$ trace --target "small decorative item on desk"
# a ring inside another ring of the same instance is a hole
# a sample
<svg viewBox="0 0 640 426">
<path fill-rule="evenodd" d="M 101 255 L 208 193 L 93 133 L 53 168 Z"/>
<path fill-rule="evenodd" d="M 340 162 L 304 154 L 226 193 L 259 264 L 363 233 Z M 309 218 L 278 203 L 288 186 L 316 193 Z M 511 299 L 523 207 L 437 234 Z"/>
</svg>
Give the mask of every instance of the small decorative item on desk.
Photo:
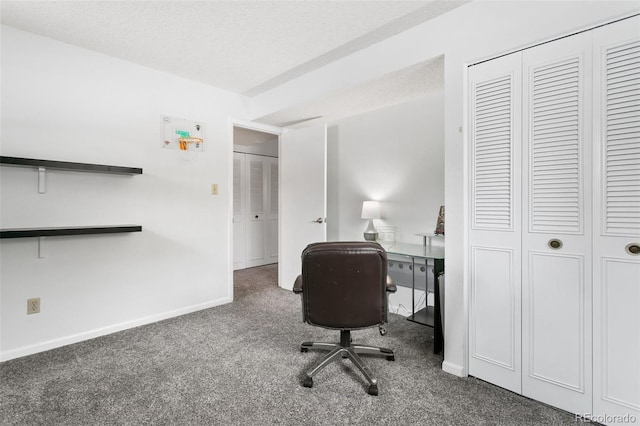
<svg viewBox="0 0 640 426">
<path fill-rule="evenodd" d="M 396 240 L 396 234 L 397 228 L 394 226 L 378 226 L 377 230 L 378 234 L 377 242 L 382 245 L 386 249 L 387 249 L 395 244 Z"/>
<path fill-rule="evenodd" d="M 426 233 L 419 233 L 414 235 L 423 236 L 423 245 L 430 247 L 432 244 L 432 237 L 439 237 L 443 240 L 435 244 L 438 245 L 442 245 L 444 241 L 443 239 L 445 232 L 445 221 L 444 217 L 445 211 L 445 207 L 441 205 L 437 219 L 436 228 L 432 234 Z"/>
<path fill-rule="evenodd" d="M 361 218 L 369 220 L 368 226 L 364 233 L 364 239 L 367 241 L 376 241 L 378 234 L 374 226 L 373 219 L 381 219 L 380 210 L 380 204 L 376 201 L 363 201 L 362 213 Z"/>
<path fill-rule="evenodd" d="M 434 232 L 435 235 L 444 235 L 445 233 L 445 207 L 441 205 L 439 212 L 437 220 L 436 228 Z"/>
</svg>

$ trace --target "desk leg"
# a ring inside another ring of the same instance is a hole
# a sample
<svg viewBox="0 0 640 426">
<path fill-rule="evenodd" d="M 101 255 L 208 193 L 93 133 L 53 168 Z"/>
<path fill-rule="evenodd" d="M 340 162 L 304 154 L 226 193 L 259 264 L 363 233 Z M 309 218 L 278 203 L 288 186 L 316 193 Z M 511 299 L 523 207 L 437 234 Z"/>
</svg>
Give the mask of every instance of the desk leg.
<svg viewBox="0 0 640 426">
<path fill-rule="evenodd" d="M 412 257 L 411 260 L 412 281 L 412 313 L 411 317 L 414 321 L 415 319 L 415 258 Z"/>
<path fill-rule="evenodd" d="M 434 346 L 433 353 L 437 354 L 443 351 L 444 341 L 441 315 L 440 288 L 439 277 L 444 271 L 444 259 L 434 259 L 434 301 Z"/>
</svg>

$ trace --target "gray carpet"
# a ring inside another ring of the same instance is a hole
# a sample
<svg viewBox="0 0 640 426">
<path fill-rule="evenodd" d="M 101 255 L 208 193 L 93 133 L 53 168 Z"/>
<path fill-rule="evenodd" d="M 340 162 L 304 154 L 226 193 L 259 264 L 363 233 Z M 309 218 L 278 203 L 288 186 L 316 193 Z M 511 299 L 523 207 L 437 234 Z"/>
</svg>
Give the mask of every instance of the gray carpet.
<svg viewBox="0 0 640 426">
<path fill-rule="evenodd" d="M 335 363 L 318 374 L 311 389 L 300 386 L 304 373 L 324 352 L 301 353 L 298 346 L 302 340 L 337 341 L 339 333 L 302 324 L 299 297 L 276 286 L 276 265 L 235 272 L 235 302 L 221 306 L 0 364 L 0 421 L 2 425 L 244 425 L 257 424 L 276 425 L 371 424 L 394 425 L 576 425 L 573 416 L 472 378 L 459 378 L 440 371 L 441 357 L 432 354 L 432 330 L 410 322 L 397 315 L 391 315 L 387 336 L 380 336 L 377 328 L 353 332 L 354 342 L 389 347 L 396 351 L 396 362 L 391 362 L 382 357 L 365 357 L 365 361 L 378 377 L 380 394 L 376 397 L 366 394 L 367 383 L 348 359 Z"/>
</svg>

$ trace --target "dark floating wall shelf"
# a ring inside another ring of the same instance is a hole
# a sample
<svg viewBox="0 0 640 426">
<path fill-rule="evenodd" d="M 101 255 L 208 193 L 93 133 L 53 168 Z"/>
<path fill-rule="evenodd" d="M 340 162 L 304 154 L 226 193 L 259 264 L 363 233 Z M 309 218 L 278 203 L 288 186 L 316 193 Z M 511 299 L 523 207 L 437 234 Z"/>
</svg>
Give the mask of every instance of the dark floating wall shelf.
<svg viewBox="0 0 640 426">
<path fill-rule="evenodd" d="M 26 228 L 0 229 L 0 239 L 11 238 L 45 237 L 58 236 L 88 235 L 93 234 L 127 233 L 132 232 L 142 232 L 142 225 L 114 225 L 112 226 L 73 227 L 36 228 Z"/>
<path fill-rule="evenodd" d="M 0 156 L 0 165 L 5 166 L 26 167 L 39 169 L 38 178 L 38 191 L 42 194 L 46 193 L 45 174 L 46 170 L 64 170 L 68 171 L 131 175 L 142 174 L 142 168 L 125 167 L 106 165 L 47 160 L 4 156 Z M 39 257 L 44 258 L 44 248 L 43 237 L 69 236 L 103 234 L 142 232 L 142 225 L 110 225 L 106 226 L 85 226 L 38 228 L 22 228 L 0 229 L 0 239 L 21 238 L 28 238 L 33 237 L 38 238 Z"/>
<path fill-rule="evenodd" d="M 47 160 L 14 157 L 0 156 L 0 165 L 39 168 L 75 171 L 80 172 L 106 173 L 109 174 L 130 174 L 128 175 L 142 174 L 142 168 L 116 166 L 95 164 L 71 162 Z"/>
</svg>

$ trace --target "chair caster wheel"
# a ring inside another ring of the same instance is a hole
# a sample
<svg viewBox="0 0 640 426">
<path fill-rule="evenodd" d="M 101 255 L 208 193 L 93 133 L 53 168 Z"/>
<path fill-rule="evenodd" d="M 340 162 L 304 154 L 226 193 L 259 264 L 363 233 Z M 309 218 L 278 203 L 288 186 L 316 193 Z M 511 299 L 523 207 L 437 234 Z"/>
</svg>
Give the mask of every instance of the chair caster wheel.
<svg viewBox="0 0 640 426">
<path fill-rule="evenodd" d="M 308 352 L 308 348 L 306 347 L 300 347 L 300 352 L 304 353 Z"/>
<path fill-rule="evenodd" d="M 374 396 L 378 396 L 378 389 L 377 385 L 370 385 L 368 389 L 367 388 L 367 393 Z"/>
<path fill-rule="evenodd" d="M 303 386 L 308 388 L 312 388 L 313 386 L 313 381 L 312 377 L 306 377 L 303 382 Z"/>
<path fill-rule="evenodd" d="M 391 356 L 387 356 L 386 359 L 389 361 L 395 361 L 395 356 L 393 355 L 389 355 Z"/>
</svg>

